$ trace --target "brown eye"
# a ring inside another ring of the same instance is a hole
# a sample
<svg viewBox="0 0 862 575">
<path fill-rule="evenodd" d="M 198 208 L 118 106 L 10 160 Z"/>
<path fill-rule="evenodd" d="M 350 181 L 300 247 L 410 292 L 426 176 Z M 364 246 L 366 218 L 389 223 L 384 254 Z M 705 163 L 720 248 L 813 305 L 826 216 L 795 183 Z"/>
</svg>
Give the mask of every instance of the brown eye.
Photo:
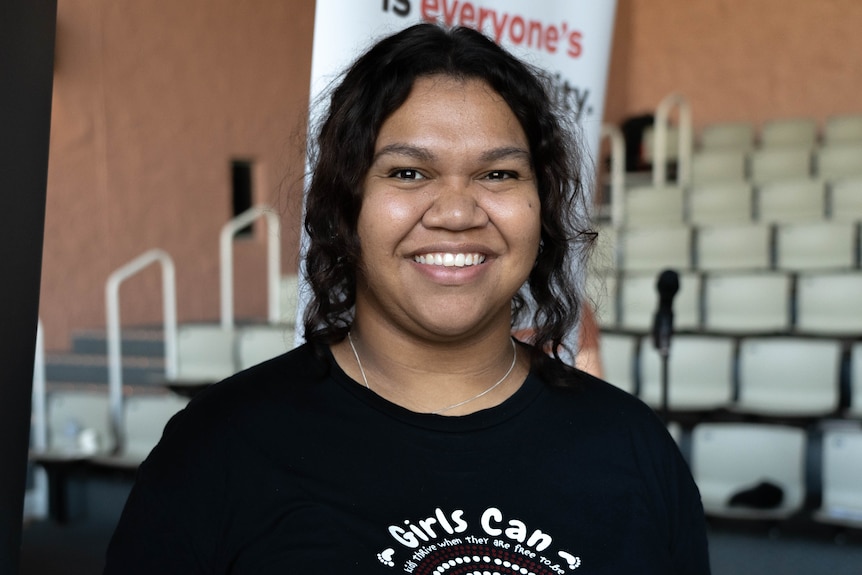
<svg viewBox="0 0 862 575">
<path fill-rule="evenodd" d="M 424 179 L 424 175 L 417 170 L 408 168 L 406 169 L 398 169 L 394 170 L 389 173 L 389 177 L 397 179 L 406 180 L 415 180 Z"/>
</svg>

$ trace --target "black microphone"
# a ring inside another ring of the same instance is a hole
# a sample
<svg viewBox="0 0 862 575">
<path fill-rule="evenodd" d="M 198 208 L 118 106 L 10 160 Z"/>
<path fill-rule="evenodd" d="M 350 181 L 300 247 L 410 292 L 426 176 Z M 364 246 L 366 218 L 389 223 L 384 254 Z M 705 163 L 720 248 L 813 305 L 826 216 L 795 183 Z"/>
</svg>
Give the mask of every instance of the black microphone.
<svg viewBox="0 0 862 575">
<path fill-rule="evenodd" d="M 673 330 L 673 299 L 679 289 L 679 277 L 677 272 L 672 270 L 664 270 L 658 277 L 656 287 L 659 294 L 659 306 L 654 318 L 653 331 L 653 341 L 660 354 L 666 357 L 669 351 L 671 337 Z"/>
</svg>

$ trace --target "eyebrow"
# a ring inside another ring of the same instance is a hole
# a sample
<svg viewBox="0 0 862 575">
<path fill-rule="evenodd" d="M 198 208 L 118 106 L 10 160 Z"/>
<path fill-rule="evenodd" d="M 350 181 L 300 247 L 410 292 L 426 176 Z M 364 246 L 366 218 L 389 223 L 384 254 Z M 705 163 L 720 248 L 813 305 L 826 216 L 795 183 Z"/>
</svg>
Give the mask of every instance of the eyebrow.
<svg viewBox="0 0 862 575">
<path fill-rule="evenodd" d="M 382 156 L 391 155 L 406 156 L 417 160 L 426 161 L 434 160 L 436 157 L 431 151 L 426 148 L 400 143 L 394 143 L 385 146 L 375 153 L 372 161 L 375 162 Z"/>
<path fill-rule="evenodd" d="M 495 148 L 484 152 L 481 156 L 482 161 L 493 161 L 517 157 L 530 163 L 531 159 L 530 152 L 518 146 L 510 146 L 508 147 Z"/>
<path fill-rule="evenodd" d="M 402 143 L 395 143 L 384 146 L 374 156 L 372 161 L 376 162 L 380 157 L 388 155 L 396 155 L 410 157 L 417 160 L 424 161 L 431 161 L 436 159 L 436 155 L 426 148 Z M 531 163 L 531 157 L 529 151 L 523 148 L 516 146 L 504 146 L 485 151 L 480 155 L 480 160 L 484 162 L 490 162 L 510 158 L 517 157 Z"/>
</svg>

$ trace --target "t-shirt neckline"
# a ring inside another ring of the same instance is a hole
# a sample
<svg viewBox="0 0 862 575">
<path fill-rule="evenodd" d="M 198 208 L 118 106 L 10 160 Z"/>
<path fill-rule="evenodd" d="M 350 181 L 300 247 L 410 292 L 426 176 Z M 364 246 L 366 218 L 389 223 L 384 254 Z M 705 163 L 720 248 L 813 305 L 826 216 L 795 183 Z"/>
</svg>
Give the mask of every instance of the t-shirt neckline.
<svg viewBox="0 0 862 575">
<path fill-rule="evenodd" d="M 531 370 L 522 384 L 513 394 L 497 405 L 467 414 L 450 416 L 446 415 L 416 412 L 403 407 L 384 398 L 351 377 L 345 373 L 335 359 L 329 346 L 326 351 L 334 380 L 342 389 L 378 412 L 408 425 L 446 432 L 462 432 L 473 431 L 498 425 L 513 417 L 528 407 L 536 398 L 544 388 L 542 381 Z"/>
</svg>

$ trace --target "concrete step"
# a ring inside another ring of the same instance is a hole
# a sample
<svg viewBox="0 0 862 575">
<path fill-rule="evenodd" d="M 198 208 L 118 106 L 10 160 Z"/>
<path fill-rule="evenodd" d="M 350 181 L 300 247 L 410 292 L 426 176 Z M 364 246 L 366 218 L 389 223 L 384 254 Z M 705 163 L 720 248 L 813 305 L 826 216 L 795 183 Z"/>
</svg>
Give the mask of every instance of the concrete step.
<svg viewBox="0 0 862 575">
<path fill-rule="evenodd" d="M 75 354 L 47 354 L 46 359 L 46 380 L 50 382 L 85 383 L 108 383 L 108 364 L 106 355 Z M 135 356 L 123 358 L 122 366 L 123 384 L 152 385 L 160 385 L 164 378 L 164 362 L 162 358 L 156 357 Z"/>
<path fill-rule="evenodd" d="M 123 357 L 157 357 L 162 358 L 164 354 L 164 342 L 163 331 L 159 326 L 150 328 L 142 328 L 124 329 L 121 334 L 121 349 Z M 73 334 L 71 350 L 72 354 L 95 355 L 107 355 L 107 339 L 106 330 L 78 330 Z"/>
</svg>

